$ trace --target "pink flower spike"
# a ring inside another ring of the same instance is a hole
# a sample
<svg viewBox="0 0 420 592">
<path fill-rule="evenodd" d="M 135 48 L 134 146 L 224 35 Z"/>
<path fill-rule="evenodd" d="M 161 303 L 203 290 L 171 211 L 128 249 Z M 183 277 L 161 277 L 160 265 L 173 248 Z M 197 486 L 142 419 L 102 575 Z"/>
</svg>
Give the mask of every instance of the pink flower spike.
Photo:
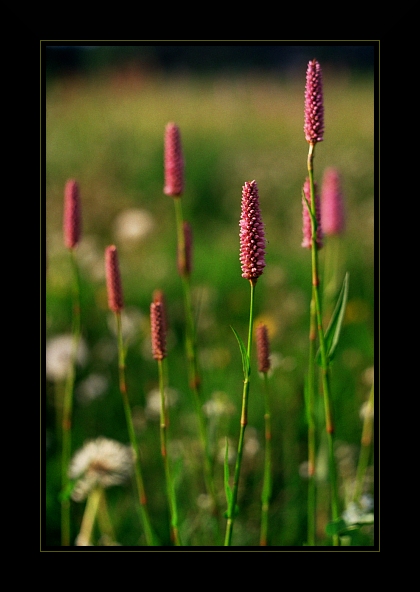
<svg viewBox="0 0 420 592">
<path fill-rule="evenodd" d="M 166 325 L 165 321 L 166 315 L 165 313 L 163 299 L 151 302 L 150 309 L 151 335 L 152 347 L 152 353 L 155 360 L 161 360 L 167 357 L 166 346 Z"/>
<path fill-rule="evenodd" d="M 325 170 L 323 178 L 323 182 L 321 192 L 321 206 L 322 226 L 325 235 L 339 235 L 343 233 L 345 228 L 345 218 L 343 197 L 341 189 L 341 181 L 339 173 L 336 169 L 331 167 Z"/>
<path fill-rule="evenodd" d="M 66 182 L 64 197 L 64 241 L 67 248 L 72 249 L 77 246 L 80 240 L 81 230 L 81 219 L 80 196 L 78 184 L 76 180 L 71 179 Z"/>
<path fill-rule="evenodd" d="M 124 305 L 123 298 L 121 277 L 120 273 L 117 249 L 113 244 L 105 249 L 105 263 L 106 279 L 108 298 L 108 304 L 110 309 L 114 312 L 118 312 L 122 310 Z"/>
<path fill-rule="evenodd" d="M 303 210 L 303 238 L 302 247 L 308 248 L 312 248 L 312 233 L 311 218 L 308 209 L 311 205 L 310 188 L 310 183 L 309 178 L 306 178 L 303 189 L 305 198 L 307 203 L 302 200 Z M 315 214 L 317 222 L 317 234 L 316 243 L 319 250 L 323 245 L 323 234 L 321 224 L 320 202 L 316 183 L 314 183 L 315 197 Z"/>
<path fill-rule="evenodd" d="M 322 80 L 322 72 L 319 64 L 314 58 L 308 65 L 306 75 L 305 100 L 305 118 L 304 131 L 307 142 L 314 145 L 318 142 L 323 141 L 324 125 L 323 87 Z"/>
<path fill-rule="evenodd" d="M 254 180 L 250 182 L 246 182 L 242 189 L 242 194 L 240 226 L 240 259 L 242 271 L 242 276 L 254 283 L 263 272 L 265 265 L 265 249 L 266 243 L 265 238 L 264 227 L 261 216 L 257 183 Z"/>
<path fill-rule="evenodd" d="M 257 327 L 256 332 L 257 355 L 258 363 L 258 371 L 263 373 L 267 373 L 270 368 L 270 361 L 269 354 L 270 356 L 269 345 L 268 332 L 266 324 L 261 324 Z"/>
<path fill-rule="evenodd" d="M 184 191 L 184 161 L 183 157 L 180 133 L 179 127 L 174 123 L 168 123 L 165 130 L 164 147 L 164 173 L 165 177 L 164 194 L 174 197 L 182 195 Z"/>
</svg>

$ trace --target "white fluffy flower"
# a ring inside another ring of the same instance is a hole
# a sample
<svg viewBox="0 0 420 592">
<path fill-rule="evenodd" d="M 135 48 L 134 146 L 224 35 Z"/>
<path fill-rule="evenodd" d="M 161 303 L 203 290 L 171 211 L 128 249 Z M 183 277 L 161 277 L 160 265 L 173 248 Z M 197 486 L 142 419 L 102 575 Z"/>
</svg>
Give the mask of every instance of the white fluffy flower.
<svg viewBox="0 0 420 592">
<path fill-rule="evenodd" d="M 123 483 L 130 475 L 132 471 L 134 456 L 130 446 L 126 446 L 116 441 L 102 437 L 96 439 L 87 441 L 83 447 L 75 453 L 69 467 L 69 478 L 77 480 L 72 493 L 72 498 L 76 501 L 81 501 L 86 498 L 89 493 L 94 487 L 99 486 L 105 488 Z"/>
<path fill-rule="evenodd" d="M 68 374 L 72 358 L 73 338 L 71 334 L 64 334 L 53 337 L 47 340 L 46 347 L 46 375 L 48 379 L 55 381 L 64 380 Z M 76 357 L 76 361 L 79 365 L 83 365 L 86 361 L 88 352 L 85 342 L 81 339 L 78 346 Z"/>
</svg>

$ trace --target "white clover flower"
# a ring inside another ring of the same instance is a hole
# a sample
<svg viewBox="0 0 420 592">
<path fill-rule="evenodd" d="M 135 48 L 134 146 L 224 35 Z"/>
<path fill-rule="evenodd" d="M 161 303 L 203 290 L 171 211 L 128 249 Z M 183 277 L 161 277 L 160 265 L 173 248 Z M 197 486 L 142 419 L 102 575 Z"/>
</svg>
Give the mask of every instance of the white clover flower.
<svg viewBox="0 0 420 592">
<path fill-rule="evenodd" d="M 101 437 L 86 442 L 83 447 L 76 452 L 71 461 L 68 473 L 70 479 L 77 479 L 76 483 L 72 493 L 72 499 L 76 501 L 81 501 L 85 499 L 90 492 L 97 486 L 105 488 L 115 485 L 121 484 L 128 479 L 132 472 L 134 457 L 132 450 L 130 446 L 126 446 L 117 441 Z"/>
</svg>

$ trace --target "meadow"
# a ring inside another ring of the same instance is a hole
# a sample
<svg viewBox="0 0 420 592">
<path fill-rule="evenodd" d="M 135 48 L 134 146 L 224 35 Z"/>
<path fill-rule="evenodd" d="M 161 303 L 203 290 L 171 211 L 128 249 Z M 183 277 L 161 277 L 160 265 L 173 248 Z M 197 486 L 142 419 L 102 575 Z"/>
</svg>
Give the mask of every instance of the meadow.
<svg viewBox="0 0 420 592">
<path fill-rule="evenodd" d="M 70 76 L 48 81 L 46 91 L 46 190 L 45 194 L 46 282 L 45 327 L 47 361 L 43 413 L 45 432 L 43 467 L 45 479 L 44 546 L 60 548 L 61 434 L 61 417 L 66 376 L 65 339 L 72 334 L 73 270 L 63 239 L 63 195 L 67 179 L 76 179 L 80 188 L 82 223 L 81 239 L 75 251 L 80 276 L 81 343 L 75 377 L 72 425 L 72 455 L 87 441 L 101 436 L 129 445 L 129 439 L 119 387 L 117 338 L 114 314 L 108 309 L 104 256 L 106 246 L 117 245 L 124 296 L 122 326 L 126 348 L 126 380 L 152 525 L 161 548 L 171 546 L 164 470 L 160 453 L 158 369 L 152 356 L 149 312 L 155 289 L 164 291 L 168 315 L 167 354 L 168 448 L 177 497 L 179 530 L 185 547 L 222 545 L 226 523 L 225 470 L 228 465 L 232 477 L 238 441 L 243 381 L 241 354 L 233 329 L 246 341 L 249 315 L 249 285 L 241 275 L 239 256 L 239 223 L 242 187 L 246 181 L 257 180 L 266 238 L 266 266 L 256 286 L 254 322 L 267 324 L 272 359 L 268 379 L 271 408 L 272 485 L 267 545 L 274 547 L 301 547 L 307 543 L 307 423 L 304 388 L 308 364 L 309 307 L 311 300 L 311 251 L 302 247 L 302 187 L 306 178 L 308 146 L 303 133 L 304 95 L 306 63 L 291 76 L 252 73 L 210 76 L 166 75 L 129 69 L 104 72 L 96 77 Z M 326 242 L 319 254 L 324 313 L 329 315 L 346 272 L 349 278 L 348 299 L 337 349 L 331 367 L 331 387 L 335 421 L 335 446 L 341 515 L 348 509 L 360 454 L 363 419 L 361 412 L 371 392 L 374 369 L 374 78 L 325 69 L 323 78 L 325 117 L 325 139 L 316 146 L 315 177 L 320 186 L 325 168 L 336 167 L 341 174 L 346 216 L 345 233 Z M 191 225 L 193 238 L 191 283 L 201 382 L 200 393 L 211 455 L 214 484 L 221 512 L 216 521 L 209 515 L 198 426 L 185 357 L 185 319 L 183 293 L 176 260 L 177 241 L 173 197 L 164 194 L 164 131 L 169 121 L 179 125 L 185 161 L 185 190 L 181 198 L 184 215 Z M 257 369 L 254 347 L 248 417 L 232 547 L 259 546 L 264 449 L 264 382 Z M 93 524 L 91 544 L 98 547 L 147 545 L 137 511 L 133 479 L 105 490 L 107 520 Z M 323 406 L 321 394 L 316 398 L 317 436 L 316 488 L 317 492 L 316 546 L 329 547 L 333 543 L 325 528 L 330 520 L 327 450 L 323 425 Z M 368 520 L 342 538 L 341 545 L 374 546 L 374 525 Z M 75 545 L 86 503 L 71 500 L 71 545 Z M 374 463 L 371 449 L 364 485 L 368 505 L 374 496 Z M 337 282 L 329 285 L 322 280 L 332 260 L 336 263 Z"/>
</svg>

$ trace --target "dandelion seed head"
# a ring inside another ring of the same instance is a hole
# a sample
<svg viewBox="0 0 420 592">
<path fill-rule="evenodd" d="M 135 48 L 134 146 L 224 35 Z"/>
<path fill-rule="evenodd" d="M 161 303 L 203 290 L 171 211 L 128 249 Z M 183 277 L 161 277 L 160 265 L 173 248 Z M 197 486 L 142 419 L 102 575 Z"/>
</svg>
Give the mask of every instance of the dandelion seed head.
<svg viewBox="0 0 420 592">
<path fill-rule="evenodd" d="M 85 443 L 83 447 L 76 452 L 71 461 L 68 473 L 70 479 L 75 479 L 76 481 L 72 494 L 73 501 L 83 501 L 91 491 L 98 486 L 105 488 L 124 483 L 128 479 L 132 472 L 134 459 L 134 455 L 131 447 L 124 445 L 119 442 L 103 437 L 99 437 Z"/>
</svg>

